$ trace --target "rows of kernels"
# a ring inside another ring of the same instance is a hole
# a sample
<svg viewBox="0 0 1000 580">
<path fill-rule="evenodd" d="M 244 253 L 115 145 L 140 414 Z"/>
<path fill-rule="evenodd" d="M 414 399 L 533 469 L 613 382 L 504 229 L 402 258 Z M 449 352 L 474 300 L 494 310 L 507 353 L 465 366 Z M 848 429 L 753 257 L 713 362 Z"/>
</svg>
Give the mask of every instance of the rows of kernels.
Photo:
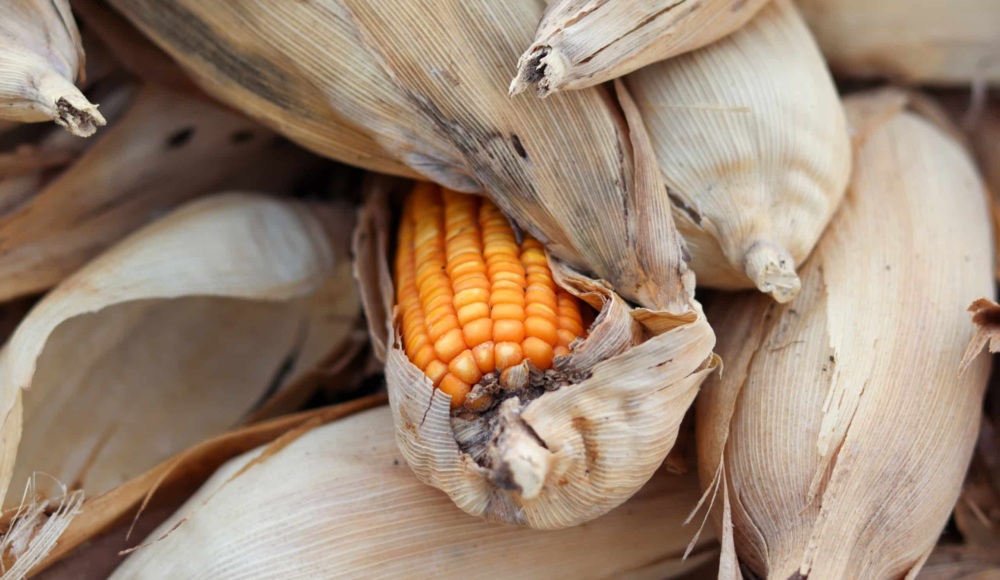
<svg viewBox="0 0 1000 580">
<path fill-rule="evenodd" d="M 554 284 L 542 244 L 529 238 L 519 244 L 505 216 L 490 201 L 445 190 L 443 194 L 436 185 L 418 184 L 404 206 L 396 265 L 398 301 L 403 317 L 403 339 L 407 355 L 432 381 L 435 386 L 452 396 L 452 407 L 461 406 L 472 387 L 486 374 L 516 366 L 527 357 L 538 369 L 549 369 L 555 356 L 569 353 L 568 344 L 583 334 L 583 323 L 577 300 Z"/>
</svg>

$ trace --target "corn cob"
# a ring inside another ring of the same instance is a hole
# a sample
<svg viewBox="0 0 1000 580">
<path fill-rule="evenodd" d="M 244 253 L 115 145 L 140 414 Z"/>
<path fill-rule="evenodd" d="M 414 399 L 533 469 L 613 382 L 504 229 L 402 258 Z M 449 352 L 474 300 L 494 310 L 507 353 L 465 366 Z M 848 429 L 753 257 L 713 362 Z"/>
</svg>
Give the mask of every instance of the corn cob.
<svg viewBox="0 0 1000 580">
<path fill-rule="evenodd" d="M 569 354 L 569 345 L 584 334 L 579 301 L 554 283 L 542 245 L 529 236 L 519 243 L 506 217 L 488 200 L 443 189 L 428 182 L 416 185 L 404 208 L 396 260 L 397 300 L 402 312 L 404 346 L 407 356 L 442 391 L 450 396 L 453 410 L 466 404 L 472 410 L 484 410 L 493 399 L 486 392 L 490 384 L 510 388 L 521 374 L 511 371 L 526 360 L 539 371 L 551 369 L 554 357 Z M 475 384 L 481 387 L 469 398 Z"/>
</svg>

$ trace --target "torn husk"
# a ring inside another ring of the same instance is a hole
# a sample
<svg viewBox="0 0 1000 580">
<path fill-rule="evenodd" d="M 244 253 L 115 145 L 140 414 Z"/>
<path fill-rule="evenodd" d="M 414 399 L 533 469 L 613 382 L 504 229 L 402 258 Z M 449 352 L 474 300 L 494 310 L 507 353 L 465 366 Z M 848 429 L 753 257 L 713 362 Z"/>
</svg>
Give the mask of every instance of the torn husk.
<svg viewBox="0 0 1000 580">
<path fill-rule="evenodd" d="M 637 103 L 650 134 L 674 210 L 674 218 L 692 256 L 691 264 L 699 285 L 727 289 L 756 288 L 783 303 L 793 299 L 801 284 L 795 269 L 808 256 L 843 197 L 850 172 L 850 143 L 841 103 L 823 59 L 791 0 L 775 0 L 758 13 L 747 25 L 726 38 L 697 51 L 647 67 L 626 77 L 626 82 Z"/>
<path fill-rule="evenodd" d="M 983 83 L 997 85 L 1000 81 L 1000 8 L 995 0 L 952 0 L 945 2 L 933 0 L 796 0 L 830 65 L 838 75 L 856 77 L 887 77 L 898 82 L 959 86 Z"/>
<path fill-rule="evenodd" d="M 92 136 L 98 127 L 105 125 L 105 119 L 73 83 L 82 79 L 84 67 L 84 53 L 78 29 L 72 15 L 68 0 L 7 0 L 0 4 L 0 118 L 24 122 L 53 121 L 75 135 L 86 137 Z"/>
<path fill-rule="evenodd" d="M 387 384 L 401 452 L 420 480 L 445 491 L 462 510 L 489 520 L 521 524 L 536 528 L 563 528 L 598 517 L 628 499 L 652 476 L 674 444 L 681 421 L 705 377 L 718 366 L 711 350 L 715 339 L 696 302 L 691 301 L 692 310 L 682 315 L 630 306 L 612 290 L 549 257 L 555 282 L 601 311 L 585 339 L 557 365 L 562 374 L 575 378 L 553 390 L 521 400 L 518 392 L 504 391 L 490 413 L 452 414 L 449 396 L 438 389 L 406 355 L 400 336 L 401 325 L 388 266 L 388 218 L 385 205 L 386 182 L 373 181 L 355 239 L 354 254 L 358 277 L 377 352 L 385 352 Z"/>
<path fill-rule="evenodd" d="M 689 309 L 677 266 L 681 260 L 669 208 L 638 116 L 624 88 L 594 87 L 545 101 L 507 97 L 508 68 L 529 40 L 543 8 L 534 0 L 499 2 L 488 0 L 328 0 L 306 3 L 206 3 L 193 0 L 115 0 L 111 3 L 187 69 L 207 92 L 261 120 L 314 151 L 348 163 L 396 175 L 424 177 L 460 192 L 484 192 L 514 221 L 575 269 L 608 282 L 620 296 L 646 307 L 681 313 Z"/>
<path fill-rule="evenodd" d="M 510 85 L 510 95 L 517 94 L 532 86 L 539 96 L 544 97 L 554 92 L 589 87 L 622 76 L 649 64 L 676 56 L 710 44 L 740 28 L 766 4 L 768 0 L 663 0 L 643 1 L 593 0 L 552 0 L 538 25 L 533 42 L 517 61 L 517 73 Z"/>
<path fill-rule="evenodd" d="M 0 451 L 0 491 L 6 492 L 5 507 L 17 507 L 26 481 L 37 481 L 36 493 L 47 499 L 59 491 L 53 481 L 92 496 L 110 490 L 176 452 L 236 425 L 264 400 L 297 381 L 351 333 L 359 308 L 348 271 L 345 234 L 351 228 L 349 211 L 273 199 L 259 194 L 223 194 L 193 202 L 140 230 L 93 260 L 45 296 L 22 322 L 0 354 L 3 447 Z"/>
<path fill-rule="evenodd" d="M 717 553 L 709 544 L 701 543 L 695 557 L 680 560 L 690 534 L 680 525 L 692 504 L 697 501 L 697 489 L 692 478 L 659 473 L 631 502 L 588 526 L 553 532 L 487 525 L 455 509 L 442 494 L 421 484 L 404 465 L 399 451 L 393 443 L 393 419 L 389 408 L 372 409 L 309 431 L 279 449 L 264 447 L 230 461 L 116 570 L 112 578 L 209 578 L 251 576 L 427 577 L 446 571 L 448 576 L 478 578 L 486 571 L 507 570 L 508 575 L 523 577 L 609 578 L 613 577 L 672 578 L 693 569 Z M 238 550 L 240 558 L 229 557 Z"/>
<path fill-rule="evenodd" d="M 137 90 L 126 111 L 114 126 L 103 132 L 77 160 L 54 178 L 43 173 L 25 177 L 26 190 L 4 180 L 0 186 L 0 300 L 42 291 L 59 282 L 103 250 L 137 228 L 190 199 L 224 189 L 252 188 L 257 191 L 283 192 L 297 179 L 302 169 L 316 160 L 311 156 L 293 147 L 281 147 L 275 134 L 253 122 L 207 101 L 148 85 Z M 114 109 L 125 106 L 114 103 Z"/>
<path fill-rule="evenodd" d="M 734 542 L 736 554 L 724 559 L 723 567 L 734 567 L 736 558 L 754 574 L 776 578 L 913 578 L 931 551 L 957 499 L 977 436 L 990 359 L 980 356 L 959 376 L 962 351 L 974 332 L 963 309 L 978 296 L 992 296 L 993 242 L 982 183 L 968 154 L 940 128 L 909 112 L 879 116 L 860 96 L 847 99 L 848 117 L 859 140 L 853 177 L 844 204 L 802 272 L 802 290 L 793 305 L 777 305 L 760 296 L 746 295 L 717 300 L 707 310 L 720 336 L 719 351 L 726 361 L 726 373 L 706 386 L 697 406 L 699 469 L 705 493 L 719 495 L 712 514 L 725 543 Z"/>
</svg>

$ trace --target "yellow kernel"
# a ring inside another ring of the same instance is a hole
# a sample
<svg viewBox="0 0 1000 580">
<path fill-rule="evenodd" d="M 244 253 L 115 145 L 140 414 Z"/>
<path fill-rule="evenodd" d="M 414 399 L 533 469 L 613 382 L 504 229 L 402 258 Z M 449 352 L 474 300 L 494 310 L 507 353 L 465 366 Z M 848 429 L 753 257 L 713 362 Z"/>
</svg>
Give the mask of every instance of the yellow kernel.
<svg viewBox="0 0 1000 580">
<path fill-rule="evenodd" d="M 466 350 L 467 346 L 464 341 L 463 333 L 461 329 L 455 328 L 446 333 L 440 338 L 434 342 L 434 351 L 442 362 L 448 363 L 464 350 Z"/>
<path fill-rule="evenodd" d="M 490 317 L 494 320 L 509 320 L 524 321 L 526 313 L 526 309 L 520 305 L 514 304 L 496 304 L 490 311 Z"/>
<path fill-rule="evenodd" d="M 456 309 L 472 303 L 485 302 L 490 298 L 491 294 L 488 289 L 476 288 L 470 288 L 457 293 L 452 301 Z"/>
<path fill-rule="evenodd" d="M 530 317 L 540 317 L 552 321 L 553 323 L 557 322 L 558 318 L 557 312 L 546 304 L 536 303 L 532 303 L 527 305 L 524 309 L 525 314 Z"/>
<path fill-rule="evenodd" d="M 558 340 L 557 338 L 557 345 L 563 347 L 568 347 L 575 339 L 581 336 L 565 329 L 561 328 L 557 331 Z"/>
<path fill-rule="evenodd" d="M 448 372 L 442 380 L 438 387 L 443 392 L 451 396 L 451 408 L 454 409 L 462 406 L 467 395 L 471 389 L 471 385 L 462 381 L 453 374 Z"/>
<path fill-rule="evenodd" d="M 424 372 L 431 380 L 434 385 L 435 386 L 439 385 L 444 376 L 448 373 L 449 367 L 439 360 L 432 360 L 428 365 Z"/>
<path fill-rule="evenodd" d="M 582 323 L 572 318 L 560 315 L 557 324 L 560 329 L 569 331 L 575 335 L 581 337 L 584 335 L 584 331 Z"/>
<path fill-rule="evenodd" d="M 494 325 L 494 321 L 488 318 L 482 318 L 471 322 L 463 326 L 463 333 L 466 345 L 469 347 L 474 347 L 493 339 Z"/>
<path fill-rule="evenodd" d="M 523 359 L 523 350 L 521 344 L 513 342 L 500 342 L 495 345 L 495 361 L 497 370 L 502 370 L 521 363 Z"/>
<path fill-rule="evenodd" d="M 560 345 L 553 348 L 554 357 L 566 356 L 572 353 L 571 352 L 568 347 Z"/>
<path fill-rule="evenodd" d="M 464 382 L 471 385 L 479 382 L 482 377 L 481 372 L 471 350 L 465 350 L 457 356 L 448 364 L 447 368 L 451 373 Z"/>
<path fill-rule="evenodd" d="M 488 304 L 484 302 L 479 302 L 466 305 L 457 310 L 457 316 L 459 323 L 463 326 L 474 320 L 483 318 L 487 318 L 491 316 L 491 310 Z"/>
<path fill-rule="evenodd" d="M 495 344 L 493 341 L 487 341 L 472 348 L 472 353 L 481 372 L 485 374 L 494 371 L 496 367 L 494 350 Z"/>
<path fill-rule="evenodd" d="M 493 322 L 493 335 L 492 337 L 495 342 L 513 342 L 518 343 L 524 340 L 525 335 L 524 326 L 522 322 L 515 320 L 497 320 Z"/>
<path fill-rule="evenodd" d="M 428 322 L 427 327 L 427 333 L 430 340 L 436 343 L 438 341 L 448 333 L 453 331 L 457 332 L 461 335 L 457 318 L 454 314 L 447 314 L 435 322 Z"/>
<path fill-rule="evenodd" d="M 494 306 L 498 304 L 516 304 L 523 307 L 525 304 L 525 297 L 524 292 L 506 289 L 493 291 L 490 296 L 489 301 L 490 306 Z"/>
<path fill-rule="evenodd" d="M 550 368 L 554 354 L 553 346 L 541 339 L 536 337 L 527 337 L 522 344 L 524 356 L 530 360 L 539 369 L 544 370 Z"/>
<path fill-rule="evenodd" d="M 428 345 L 421 349 L 411 357 L 412 363 L 423 371 L 426 369 L 430 362 L 436 360 L 437 356 L 435 350 L 432 346 Z"/>
<path fill-rule="evenodd" d="M 558 338 L 557 327 L 549 320 L 539 317 L 528 317 L 524 323 L 524 332 L 529 337 L 535 337 L 540 339 L 553 346 L 557 344 Z"/>
</svg>

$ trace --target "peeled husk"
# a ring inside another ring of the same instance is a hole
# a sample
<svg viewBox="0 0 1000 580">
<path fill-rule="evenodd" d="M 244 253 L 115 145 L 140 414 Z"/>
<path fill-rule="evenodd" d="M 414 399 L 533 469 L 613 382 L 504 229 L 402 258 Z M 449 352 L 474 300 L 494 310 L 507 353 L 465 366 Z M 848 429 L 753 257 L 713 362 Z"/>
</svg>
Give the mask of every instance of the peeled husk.
<svg viewBox="0 0 1000 580">
<path fill-rule="evenodd" d="M 783 303 L 793 299 L 800 285 L 796 270 L 813 248 L 844 195 L 850 171 L 850 143 L 841 102 L 818 49 L 791 0 L 773 0 L 739 31 L 707 47 L 639 70 L 625 78 L 651 136 L 668 193 L 674 205 L 674 217 L 690 251 L 699 286 L 729 289 L 756 288 Z"/>
<path fill-rule="evenodd" d="M 777 305 L 760 296 L 741 295 L 713 301 L 707 312 L 720 337 L 719 352 L 726 362 L 725 375 L 707 384 L 697 406 L 699 469 L 703 487 L 717 498 L 712 514 L 723 541 L 723 569 L 733 576 L 737 560 L 755 574 L 768 577 L 863 578 L 914 577 L 933 548 L 957 499 L 979 429 L 982 401 L 991 362 L 987 357 L 976 358 L 959 377 L 959 362 L 973 332 L 964 308 L 978 296 L 992 296 L 993 242 L 983 186 L 970 157 L 946 132 L 912 113 L 867 107 L 863 97 L 846 105 L 859 144 L 852 181 L 843 206 L 802 272 L 802 289 L 794 305 Z"/>
<path fill-rule="evenodd" d="M 531 87 L 543 98 L 553 92 L 589 87 L 622 76 L 651 63 L 667 59 L 708 45 L 740 28 L 766 4 L 769 0 L 708 0 L 704 1 L 688 0 L 619 1 L 615 0 L 552 0 L 538 25 L 533 42 L 518 60 L 517 73 L 509 88 L 512 95 Z"/>
<path fill-rule="evenodd" d="M 81 491 L 87 497 L 109 491 L 173 454 L 236 425 L 273 392 L 303 387 L 297 383 L 350 335 L 360 306 L 349 274 L 345 233 L 350 229 L 350 213 L 323 206 L 309 206 L 259 195 L 232 193 L 193 202 L 123 240 L 59 285 L 35 306 L 0 353 L 2 432 L 0 490 L 6 493 L 5 508 L 57 499 L 66 491 Z M 26 481 L 32 494 L 23 499 Z"/>
<path fill-rule="evenodd" d="M 486 525 L 452 507 L 444 495 L 421 484 L 405 466 L 392 438 L 394 428 L 391 410 L 384 407 L 365 411 L 312 430 L 278 448 L 261 448 L 226 463 L 186 504 L 147 538 L 147 545 L 137 550 L 118 568 L 112 578 L 201 578 L 279 576 L 424 577 L 442 574 L 476 579 L 503 569 L 506 576 L 596 578 L 669 578 L 681 575 L 714 555 L 714 550 L 703 542 L 694 558 L 680 560 L 690 534 L 680 526 L 691 505 L 698 500 L 694 478 L 661 473 L 629 503 L 588 526 L 553 532 Z"/>
<path fill-rule="evenodd" d="M 854 77 L 886 77 L 900 82 L 936 85 L 968 85 L 974 83 L 1000 84 L 1000 5 L 994 0 L 881 0 L 874 2 L 863 0 L 797 0 L 828 62 L 838 74 Z"/>
<path fill-rule="evenodd" d="M 461 192 L 484 192 L 510 217 L 575 269 L 608 282 L 620 296 L 649 308 L 689 311 L 688 297 L 680 288 L 680 249 L 652 157 L 641 142 L 646 136 L 624 88 L 598 87 L 574 92 L 546 101 L 508 98 L 506 87 L 511 65 L 530 38 L 543 9 L 537 1 L 447 0 L 327 0 L 305 3 L 251 1 L 238 4 L 181 0 L 113 0 L 112 4 L 179 62 L 209 94 L 257 118 L 316 152 L 354 165 L 403 176 L 421 176 Z"/>
<path fill-rule="evenodd" d="M 355 263 L 376 351 L 385 357 L 385 373 L 401 453 L 421 481 L 445 491 L 462 510 L 485 519 L 545 529 L 569 527 L 602 515 L 632 496 L 654 473 L 674 444 L 681 422 L 702 381 L 718 366 L 711 350 L 715 339 L 696 302 L 691 302 L 693 310 L 683 315 L 631 306 L 604 284 L 582 275 L 550 256 L 549 260 L 557 283 L 601 311 L 584 342 L 555 366 L 574 381 L 527 402 L 515 393 L 500 404 L 494 419 L 489 413 L 470 421 L 450 414 L 450 397 L 439 391 L 407 357 L 400 341 L 400 321 L 396 313 L 387 259 L 388 220 L 385 204 L 386 182 L 373 180 L 354 244 Z"/>
<path fill-rule="evenodd" d="M 71 13 L 68 0 L 8 0 L 0 4 L 0 119 L 28 122 L 53 121 L 75 135 L 86 137 L 93 135 L 97 128 L 106 124 L 105 119 L 74 84 L 83 77 L 85 59 L 79 31 Z"/>
<path fill-rule="evenodd" d="M 0 182 L 0 301 L 50 288 L 130 232 L 192 198 L 229 188 L 285 192 L 304 168 L 315 162 L 310 155 L 279 143 L 275 134 L 251 121 L 208 102 L 150 85 L 133 92 L 131 102 L 117 93 L 111 96 L 114 113 L 127 106 L 127 111 L 70 166 L 56 176 L 43 171 Z"/>
</svg>

